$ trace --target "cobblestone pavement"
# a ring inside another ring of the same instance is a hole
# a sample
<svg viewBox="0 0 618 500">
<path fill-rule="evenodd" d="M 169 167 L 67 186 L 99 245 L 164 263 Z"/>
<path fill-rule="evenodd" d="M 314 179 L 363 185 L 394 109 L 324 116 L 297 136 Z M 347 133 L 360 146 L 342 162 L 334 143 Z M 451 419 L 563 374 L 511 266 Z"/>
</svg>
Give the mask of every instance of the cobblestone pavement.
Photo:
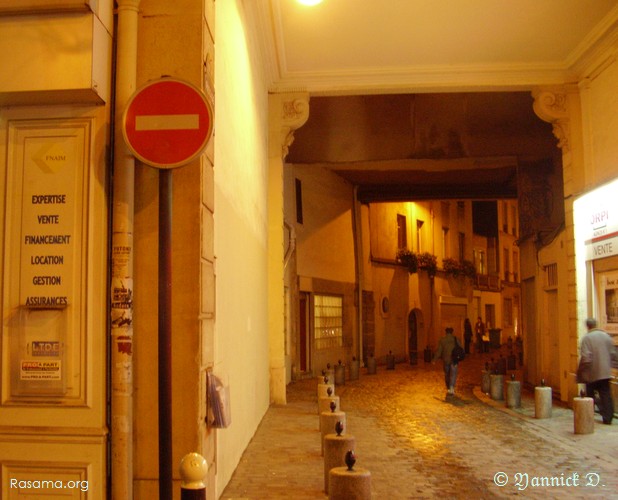
<svg viewBox="0 0 618 500">
<path fill-rule="evenodd" d="M 446 396 L 441 363 L 412 366 L 398 363 L 393 371 L 379 365 L 377 375 L 368 375 L 361 368 L 361 378 L 336 388 L 347 422 L 347 433 L 356 437 L 356 466 L 371 471 L 372 499 L 495 498 L 618 498 L 618 419 L 610 426 L 604 425 L 596 413 L 594 434 L 575 435 L 573 431 L 573 411 L 555 402 L 550 419 L 534 419 L 534 402 L 530 393 L 522 392 L 522 409 L 506 409 L 504 401 L 494 401 L 480 392 L 481 370 L 490 355 L 471 355 L 460 365 L 456 396 Z M 317 378 L 292 383 L 288 387 L 288 405 L 271 405 L 244 454 L 231 480 L 221 496 L 223 500 L 253 499 L 325 499 L 323 461 L 320 452 L 319 418 L 317 412 Z"/>
</svg>

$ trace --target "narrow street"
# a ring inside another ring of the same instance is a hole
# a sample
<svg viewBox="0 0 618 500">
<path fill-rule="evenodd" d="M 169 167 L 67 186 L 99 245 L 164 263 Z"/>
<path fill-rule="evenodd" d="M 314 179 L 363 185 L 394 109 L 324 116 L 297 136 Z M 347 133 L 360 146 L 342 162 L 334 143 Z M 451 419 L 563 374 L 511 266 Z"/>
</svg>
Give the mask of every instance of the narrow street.
<svg viewBox="0 0 618 500">
<path fill-rule="evenodd" d="M 356 436 L 356 466 L 371 471 L 372 499 L 455 498 L 618 498 L 618 420 L 610 426 L 602 425 L 600 415 L 595 414 L 595 433 L 577 436 L 573 432 L 573 412 L 555 402 L 551 419 L 535 419 L 532 395 L 524 391 L 522 409 L 506 409 L 504 402 L 493 401 L 479 391 L 482 368 L 492 355 L 475 355 L 467 358 L 461 365 L 455 397 L 446 395 L 441 362 L 431 365 L 421 361 L 417 367 L 399 363 L 393 371 L 379 365 L 377 375 L 367 375 L 362 369 L 360 379 L 337 387 L 336 392 L 341 397 L 341 409 L 346 412 L 347 433 Z M 226 499 L 323 499 L 323 460 L 320 454 L 316 390 L 317 378 L 293 383 L 288 386 L 288 405 L 272 406 L 268 411 L 221 498 Z"/>
</svg>

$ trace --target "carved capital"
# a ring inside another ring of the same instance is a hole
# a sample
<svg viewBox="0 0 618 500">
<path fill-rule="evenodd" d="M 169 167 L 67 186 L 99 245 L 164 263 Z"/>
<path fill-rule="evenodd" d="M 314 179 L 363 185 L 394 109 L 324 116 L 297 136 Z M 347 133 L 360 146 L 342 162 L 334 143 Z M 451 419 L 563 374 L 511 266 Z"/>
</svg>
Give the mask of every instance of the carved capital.
<svg viewBox="0 0 618 500">
<path fill-rule="evenodd" d="M 280 154 L 282 159 L 285 159 L 289 151 L 289 147 L 293 143 L 295 130 L 305 124 L 309 116 L 309 96 L 306 94 L 282 94 L 271 96 L 270 127 L 271 131 L 270 136 L 271 143 L 270 147 L 271 157 Z"/>
<path fill-rule="evenodd" d="M 532 93 L 534 99 L 533 108 L 536 115 L 542 120 L 552 124 L 553 128 L 553 132 L 558 141 L 558 147 L 562 149 L 563 153 L 567 153 L 570 149 L 569 141 L 570 133 L 569 116 L 567 95 L 566 91 L 545 90 L 541 89 Z"/>
</svg>

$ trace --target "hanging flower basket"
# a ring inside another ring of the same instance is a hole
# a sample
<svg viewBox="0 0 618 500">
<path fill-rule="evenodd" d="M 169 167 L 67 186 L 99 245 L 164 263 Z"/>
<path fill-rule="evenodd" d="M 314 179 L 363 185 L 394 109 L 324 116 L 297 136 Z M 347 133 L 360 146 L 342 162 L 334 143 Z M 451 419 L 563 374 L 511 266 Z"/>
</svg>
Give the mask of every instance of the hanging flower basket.
<svg viewBox="0 0 618 500">
<path fill-rule="evenodd" d="M 396 261 L 407 269 L 410 274 L 418 272 L 418 261 L 417 257 L 414 253 L 407 249 L 398 249 L 396 256 Z"/>
<path fill-rule="evenodd" d="M 472 279 L 476 278 L 476 270 L 473 263 L 469 261 L 465 260 L 461 261 L 451 258 L 444 258 L 442 267 L 444 272 L 448 275 L 455 277 L 464 277 Z"/>
<path fill-rule="evenodd" d="M 432 278 L 436 275 L 437 269 L 437 257 L 427 252 L 425 252 L 417 255 L 418 262 L 418 269 L 426 271 L 429 277 Z"/>
</svg>

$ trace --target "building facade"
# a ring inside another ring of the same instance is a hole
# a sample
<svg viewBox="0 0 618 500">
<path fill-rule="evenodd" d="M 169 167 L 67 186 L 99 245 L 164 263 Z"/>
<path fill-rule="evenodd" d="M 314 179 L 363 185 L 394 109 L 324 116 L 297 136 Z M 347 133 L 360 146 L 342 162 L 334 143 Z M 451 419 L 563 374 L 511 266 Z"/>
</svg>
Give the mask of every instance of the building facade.
<svg viewBox="0 0 618 500">
<path fill-rule="evenodd" d="M 270 403 L 285 403 L 285 386 L 295 375 L 348 356 L 395 354 L 405 359 L 429 345 L 444 325 L 458 321 L 464 308 L 471 317 L 495 304 L 495 322 L 519 335 L 519 314 L 530 383 L 550 377 L 565 402 L 578 392 L 574 378 L 583 318 L 595 314 L 609 330 L 614 331 L 616 248 L 611 204 L 589 206 L 615 191 L 618 101 L 614 98 L 618 75 L 612 42 L 578 66 L 577 79 L 554 87 L 530 87 L 535 113 L 555 131 L 563 179 L 553 207 L 563 207 L 564 227 L 552 238 L 537 231 L 522 239 L 521 227 L 512 235 L 511 215 L 496 242 L 497 273 L 511 295 L 470 287 L 464 296 L 441 275 L 433 283 L 422 272 L 410 274 L 395 261 L 401 235 L 397 215 L 405 216 L 408 248 L 458 257 L 458 233 L 465 234 L 464 256 L 471 260 L 491 245 L 470 231 L 469 202 L 465 201 L 465 224 L 460 227 L 457 201 L 385 207 L 357 202 L 354 185 L 331 173 L 308 171 L 288 175 L 290 143 L 310 116 L 310 93 L 270 93 L 273 57 L 263 49 L 266 34 L 260 31 L 258 2 L 230 1 L 98 0 L 7 0 L 0 5 L 0 192 L 2 247 L 2 312 L 0 420 L 0 463 L 3 477 L 25 480 L 50 479 L 88 488 L 88 498 L 156 498 L 160 482 L 157 374 L 159 171 L 134 160 L 122 138 L 124 105 L 140 86 L 166 75 L 185 80 L 203 91 L 214 106 L 215 132 L 201 157 L 173 171 L 172 266 L 172 450 L 174 494 L 179 494 L 178 464 L 183 455 L 196 450 L 208 460 L 207 488 L 216 497 L 222 492 Z M 214 428 L 207 391 L 208 374 L 216 375 L 230 392 L 231 426 Z M 322 314 L 321 341 L 333 355 L 320 357 L 307 348 L 313 330 L 301 332 L 301 301 Z M 9 481 L 0 485 L 2 499 L 25 493 Z M 287 191 L 297 192 L 297 178 L 301 191 L 314 193 L 300 208 Z M 322 229 L 319 240 L 298 221 L 298 215 Z M 343 310 L 342 324 L 329 325 L 332 311 Z M 385 228 L 391 233 L 386 243 L 370 237 Z M 377 311 L 373 326 L 364 311 Z M 507 321 L 506 303 L 514 307 Z"/>
</svg>

